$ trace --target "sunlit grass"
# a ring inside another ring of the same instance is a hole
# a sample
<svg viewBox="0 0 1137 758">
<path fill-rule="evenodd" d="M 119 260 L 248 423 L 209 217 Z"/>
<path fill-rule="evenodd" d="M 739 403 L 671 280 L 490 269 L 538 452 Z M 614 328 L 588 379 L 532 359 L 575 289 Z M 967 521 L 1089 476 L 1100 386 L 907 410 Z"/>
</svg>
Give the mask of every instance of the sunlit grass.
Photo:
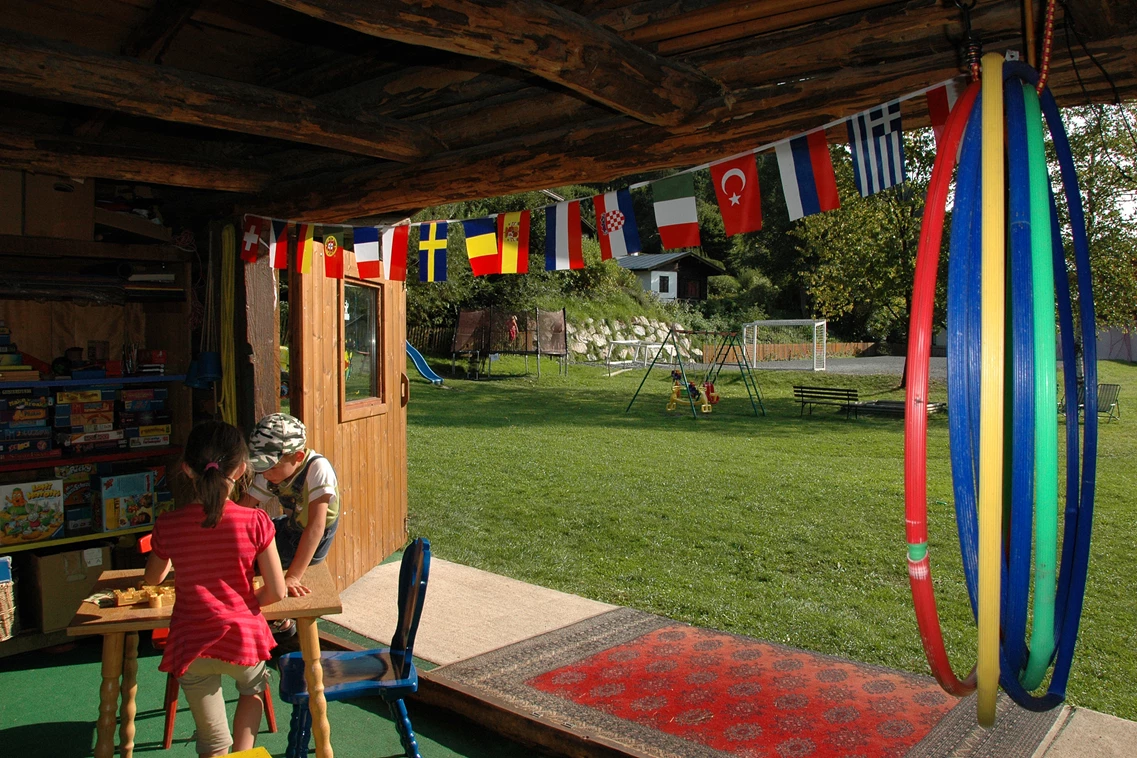
<svg viewBox="0 0 1137 758">
<path fill-rule="evenodd" d="M 664 409 L 671 385 L 665 371 L 655 371 L 628 414 L 624 410 L 644 375 L 641 369 L 609 378 L 602 369 L 574 365 L 567 380 L 546 360 L 539 383 L 534 372 L 524 377 L 522 359 L 508 356 L 494 366 L 494 380 L 474 382 L 448 378 L 448 367 L 437 365 L 449 390 L 415 383 L 408 413 L 410 533 L 429 537 L 439 557 L 542 585 L 700 625 L 921 673 L 928 673 L 912 610 L 905 556 L 903 492 L 903 424 L 900 419 L 871 417 L 850 421 L 830 407 L 801 419 L 790 387 L 800 383 L 856 387 L 863 398 L 903 398 L 895 377 L 773 372 L 757 374 L 768 415 L 755 418 L 738 375 L 724 375 L 718 386 L 723 399 L 710 416 L 692 420 L 688 407 L 669 415 Z M 1124 407 L 1137 386 L 1137 367 L 1103 362 L 1100 381 L 1121 383 L 1124 419 L 1102 426 L 1093 553 L 1083 623 L 1069 693 L 1072 703 L 1137 719 L 1137 560 L 1132 549 L 1137 512 L 1136 404 Z M 946 417 L 929 420 L 928 497 L 933 573 L 949 654 L 961 675 L 974 663 L 976 641 L 959 556 L 952 502 Z M 945 400 L 943 383 L 932 386 L 931 400 Z"/>
</svg>

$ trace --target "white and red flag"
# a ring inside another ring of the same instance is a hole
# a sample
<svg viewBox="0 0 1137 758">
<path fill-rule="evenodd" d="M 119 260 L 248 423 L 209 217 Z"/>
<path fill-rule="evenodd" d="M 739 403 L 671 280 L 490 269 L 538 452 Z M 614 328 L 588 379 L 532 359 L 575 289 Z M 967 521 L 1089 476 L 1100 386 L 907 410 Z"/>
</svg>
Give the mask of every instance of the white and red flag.
<svg viewBox="0 0 1137 758">
<path fill-rule="evenodd" d="M 652 184 L 655 214 L 663 249 L 673 249 L 700 246 L 700 241 L 693 173 L 683 173 L 660 180 Z"/>
<path fill-rule="evenodd" d="M 269 244 L 269 250 L 273 269 L 288 269 L 288 221 L 271 220 Z"/>
<path fill-rule="evenodd" d="M 580 200 L 573 200 L 546 207 L 546 271 L 583 269 L 585 265 L 582 252 L 582 236 L 580 216 Z"/>
<path fill-rule="evenodd" d="M 710 165 L 710 171 L 726 235 L 731 236 L 741 233 L 762 230 L 761 201 L 758 179 L 756 156 L 752 153 Z"/>
<path fill-rule="evenodd" d="M 266 219 L 258 216 L 246 216 L 246 220 L 241 250 L 241 259 L 246 262 L 252 263 L 256 262 L 259 248 L 260 238 Z"/>
<path fill-rule="evenodd" d="M 635 218 L 630 190 L 626 188 L 616 191 L 594 196 L 593 201 L 596 218 L 596 226 L 603 259 L 620 258 L 642 250 Z"/>
<path fill-rule="evenodd" d="M 382 235 L 382 264 L 383 278 L 390 281 L 406 281 L 407 255 L 409 236 L 409 225 L 404 224 L 387 228 Z"/>
<path fill-rule="evenodd" d="M 963 89 L 963 82 L 959 79 L 953 79 L 944 84 L 927 91 L 926 96 L 931 125 L 938 145 L 950 112 Z"/>
</svg>

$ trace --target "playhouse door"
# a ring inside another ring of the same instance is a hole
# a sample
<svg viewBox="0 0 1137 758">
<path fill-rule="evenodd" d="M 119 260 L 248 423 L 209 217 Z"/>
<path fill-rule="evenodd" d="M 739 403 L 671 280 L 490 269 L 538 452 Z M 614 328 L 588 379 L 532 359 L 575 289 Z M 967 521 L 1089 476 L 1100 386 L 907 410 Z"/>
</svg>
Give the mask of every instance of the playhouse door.
<svg viewBox="0 0 1137 758">
<path fill-rule="evenodd" d="M 352 253 L 346 253 L 344 280 L 326 278 L 323 269 L 322 246 L 317 242 L 311 274 L 292 274 L 290 293 L 290 409 L 307 425 L 309 447 L 326 456 L 336 468 L 342 501 L 341 523 L 327 562 L 342 590 L 403 545 L 407 536 L 406 443 L 406 405 L 410 394 L 405 369 L 405 290 L 401 282 L 379 282 L 357 278 Z"/>
</svg>

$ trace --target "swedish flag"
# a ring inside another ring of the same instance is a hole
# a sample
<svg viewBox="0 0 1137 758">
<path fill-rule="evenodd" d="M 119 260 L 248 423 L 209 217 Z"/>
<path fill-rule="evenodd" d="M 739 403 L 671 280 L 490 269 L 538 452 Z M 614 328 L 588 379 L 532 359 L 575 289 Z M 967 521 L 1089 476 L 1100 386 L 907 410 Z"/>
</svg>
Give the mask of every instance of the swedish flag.
<svg viewBox="0 0 1137 758">
<path fill-rule="evenodd" d="M 447 264 L 446 260 L 447 244 L 447 221 L 425 223 L 420 225 L 419 259 L 419 282 L 429 282 L 446 281 Z"/>
</svg>

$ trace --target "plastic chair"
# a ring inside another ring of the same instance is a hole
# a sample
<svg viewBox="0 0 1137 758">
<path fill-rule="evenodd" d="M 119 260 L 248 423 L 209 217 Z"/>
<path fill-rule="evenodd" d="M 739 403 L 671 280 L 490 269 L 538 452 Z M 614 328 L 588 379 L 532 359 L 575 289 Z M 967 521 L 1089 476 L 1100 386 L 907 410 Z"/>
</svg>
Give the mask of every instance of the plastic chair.
<svg viewBox="0 0 1137 758">
<path fill-rule="evenodd" d="M 417 691 L 418 677 L 413 661 L 413 646 L 421 614 L 427 586 L 431 553 L 429 540 L 418 537 L 404 551 L 400 569 L 398 599 L 398 619 L 390 648 L 344 652 L 321 652 L 326 701 L 348 700 L 366 696 L 379 696 L 387 703 L 407 758 L 421 758 L 403 698 Z M 286 758 L 305 758 L 312 732 L 302 654 L 293 652 L 280 657 L 280 698 L 293 705 Z"/>
<path fill-rule="evenodd" d="M 174 727 L 177 713 L 179 690 L 177 678 L 168 673 L 164 698 L 165 720 L 163 738 L 163 749 L 170 749 L 172 745 Z M 271 688 L 266 688 L 262 694 L 266 718 L 270 732 L 277 733 L 277 727 L 271 695 Z M 152 630 L 151 642 L 154 648 L 160 650 L 164 649 L 168 640 L 169 628 L 160 628 Z M 141 554 L 148 554 L 151 550 L 151 534 L 146 534 L 138 539 L 138 549 Z"/>
</svg>

